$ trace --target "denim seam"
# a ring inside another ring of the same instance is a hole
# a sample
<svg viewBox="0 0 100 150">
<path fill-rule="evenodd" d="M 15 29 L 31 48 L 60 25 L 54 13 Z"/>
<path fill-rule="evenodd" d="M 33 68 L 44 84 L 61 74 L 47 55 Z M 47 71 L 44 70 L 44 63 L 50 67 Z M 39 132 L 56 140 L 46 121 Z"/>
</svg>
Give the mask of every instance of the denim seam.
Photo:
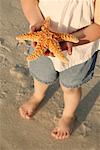
<svg viewBox="0 0 100 150">
<path fill-rule="evenodd" d="M 55 80 L 50 82 L 46 81 L 44 81 L 40 79 L 34 74 L 32 72 L 33 77 L 34 77 L 39 81 L 46 84 L 50 84 L 49 85 L 54 83 L 57 79 L 55 79 Z"/>
<path fill-rule="evenodd" d="M 66 86 L 64 83 L 63 84 L 61 80 L 60 83 L 67 88 L 76 88 L 81 87 L 81 85 L 85 84 L 87 82 L 92 79 L 93 76 L 92 76 L 83 82 L 78 84 L 79 85 L 73 85 L 75 86 L 70 85 Z"/>
</svg>

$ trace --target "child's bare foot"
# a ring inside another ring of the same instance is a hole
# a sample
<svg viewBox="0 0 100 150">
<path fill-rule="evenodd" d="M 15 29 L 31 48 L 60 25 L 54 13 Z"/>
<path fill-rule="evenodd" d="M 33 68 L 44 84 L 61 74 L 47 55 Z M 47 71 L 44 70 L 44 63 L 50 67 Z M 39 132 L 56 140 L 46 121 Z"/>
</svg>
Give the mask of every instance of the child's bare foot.
<svg viewBox="0 0 100 150">
<path fill-rule="evenodd" d="M 33 96 L 32 96 L 30 100 L 24 103 L 19 109 L 20 115 L 25 119 L 31 119 L 34 114 L 36 110 L 38 105 L 39 105 L 40 101 L 38 100 Z"/>
<path fill-rule="evenodd" d="M 62 140 L 62 139 L 69 138 L 69 137 L 71 134 L 72 130 L 72 126 L 73 122 L 75 119 L 75 117 L 71 117 L 61 116 L 63 117 L 59 120 L 58 125 L 56 128 L 55 127 L 51 134 L 54 138 Z"/>
</svg>

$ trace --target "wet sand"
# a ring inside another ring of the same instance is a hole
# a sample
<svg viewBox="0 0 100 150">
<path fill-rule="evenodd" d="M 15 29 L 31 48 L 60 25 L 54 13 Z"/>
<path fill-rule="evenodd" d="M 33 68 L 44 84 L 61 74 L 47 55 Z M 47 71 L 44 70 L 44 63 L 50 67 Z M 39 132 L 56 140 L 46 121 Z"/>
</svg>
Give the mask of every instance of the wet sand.
<svg viewBox="0 0 100 150">
<path fill-rule="evenodd" d="M 22 47 L 17 50 L 16 46 L 17 42 L 15 38 L 17 34 L 22 33 L 28 31 L 28 24 L 21 10 L 20 1 L 14 0 L 13 1 L 9 0 L 0 0 L 0 150 L 60 150 L 99 150 L 100 144 L 100 84 L 100 55 L 99 53 L 98 58 L 93 79 L 87 83 L 83 87 L 83 94 L 81 102 L 77 110 L 78 119 L 75 124 L 75 128 L 72 135 L 69 140 L 58 141 L 52 138 L 50 134 L 58 118 L 60 117 L 63 110 L 63 98 L 61 89 L 60 89 L 58 81 L 48 89 L 46 96 L 40 106 L 35 116 L 30 121 L 22 119 L 19 114 L 18 109 L 20 105 L 28 99 L 31 95 L 34 89 L 33 85 L 33 81 L 27 71 L 27 64 L 24 56 L 22 50 L 25 47 Z M 17 73 L 16 73 L 14 69 L 17 69 Z"/>
</svg>

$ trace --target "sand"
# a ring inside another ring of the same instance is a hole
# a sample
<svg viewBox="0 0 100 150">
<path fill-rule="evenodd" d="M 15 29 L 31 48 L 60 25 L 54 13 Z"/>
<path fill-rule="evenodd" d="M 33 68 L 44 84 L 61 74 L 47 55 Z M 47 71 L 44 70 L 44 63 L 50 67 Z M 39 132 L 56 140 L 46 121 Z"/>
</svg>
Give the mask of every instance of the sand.
<svg viewBox="0 0 100 150">
<path fill-rule="evenodd" d="M 50 134 L 54 127 L 55 123 L 60 116 L 63 110 L 63 98 L 61 89 L 60 89 L 58 81 L 48 89 L 46 96 L 40 106 L 38 110 L 36 115 L 30 121 L 22 119 L 19 114 L 18 109 L 20 105 L 24 102 L 29 99 L 34 89 L 33 85 L 33 81 L 28 73 L 27 68 L 27 64 L 24 56 L 22 50 L 25 47 L 21 46 L 18 50 L 16 47 L 17 42 L 15 38 L 17 34 L 22 33 L 28 31 L 28 24 L 22 12 L 20 1 L 14 0 L 0 0 L 0 150 L 99 150 L 100 146 L 100 95 L 99 97 L 100 91 L 100 65 L 99 58 L 100 60 L 100 55 L 98 55 L 98 58 L 93 79 L 87 83 L 83 87 L 83 94 L 81 102 L 77 110 L 78 119 L 75 124 L 75 129 L 72 135 L 69 140 L 58 141 L 52 138 Z M 16 68 L 17 74 L 15 71 Z"/>
</svg>

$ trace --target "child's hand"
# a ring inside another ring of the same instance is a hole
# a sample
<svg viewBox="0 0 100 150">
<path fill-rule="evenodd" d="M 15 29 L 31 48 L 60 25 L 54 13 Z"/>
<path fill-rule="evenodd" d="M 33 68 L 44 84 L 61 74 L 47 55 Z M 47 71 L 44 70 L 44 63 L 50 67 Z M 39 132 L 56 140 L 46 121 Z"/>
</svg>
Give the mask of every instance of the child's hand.
<svg viewBox="0 0 100 150">
<path fill-rule="evenodd" d="M 65 49 L 70 56 L 72 53 L 72 51 L 73 43 L 71 42 L 60 42 L 60 45 L 62 49 L 63 52 Z"/>
<path fill-rule="evenodd" d="M 42 25 L 42 24 L 37 26 L 35 25 L 29 27 L 31 33 L 33 33 L 37 31 L 40 31 L 40 29 Z M 36 42 L 33 42 L 32 45 L 33 48 L 35 48 L 36 44 Z"/>
<path fill-rule="evenodd" d="M 48 50 L 47 50 L 44 55 L 46 56 L 50 56 L 55 57 L 52 52 L 51 52 Z"/>
<path fill-rule="evenodd" d="M 62 51 L 65 51 L 65 49 L 70 56 L 72 53 L 72 51 L 73 43 L 69 42 L 60 42 L 60 45 L 62 49 Z M 53 53 L 51 53 L 48 49 L 45 53 L 45 56 L 50 56 L 54 57 Z"/>
<path fill-rule="evenodd" d="M 41 29 L 42 23 L 41 25 L 35 26 L 36 25 L 30 26 L 30 32 L 33 33 L 36 31 L 40 31 Z M 50 56 L 54 57 L 53 53 L 52 53 L 48 50 L 47 50 L 44 55 L 46 56 Z M 32 45 L 35 49 L 36 43 L 37 42 L 34 42 L 33 41 Z"/>
</svg>

